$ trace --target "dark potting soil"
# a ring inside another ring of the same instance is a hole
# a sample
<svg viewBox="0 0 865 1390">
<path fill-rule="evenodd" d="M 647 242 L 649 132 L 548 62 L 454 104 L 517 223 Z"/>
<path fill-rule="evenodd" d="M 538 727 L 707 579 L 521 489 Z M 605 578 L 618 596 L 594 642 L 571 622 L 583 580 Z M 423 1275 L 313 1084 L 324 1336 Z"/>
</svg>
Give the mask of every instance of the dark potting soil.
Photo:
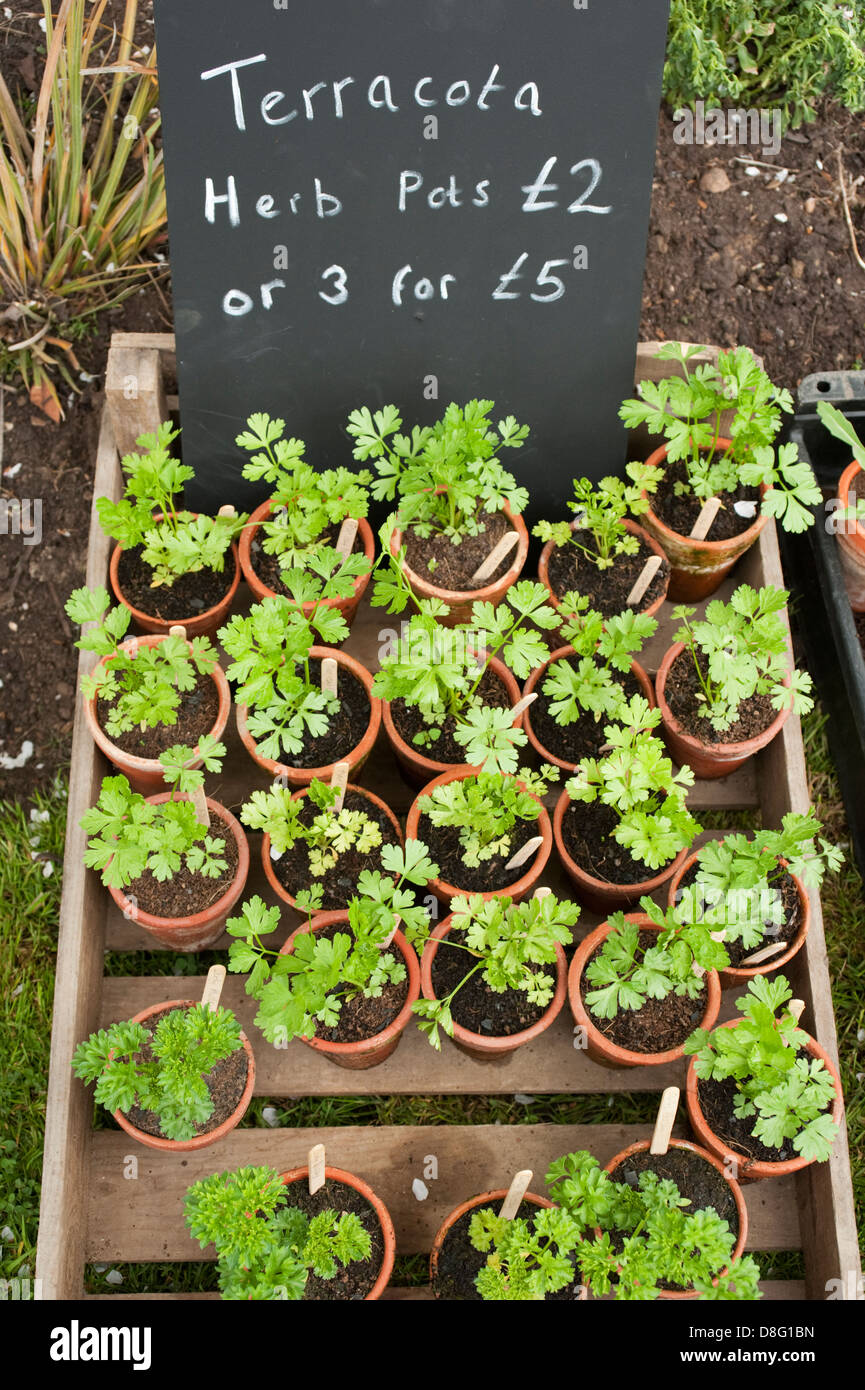
<svg viewBox="0 0 865 1390">
<path fill-rule="evenodd" d="M 530 1027 L 544 1015 L 547 1009 L 529 1002 L 525 993 L 520 990 L 493 991 L 483 980 L 483 972 L 479 969 L 456 994 L 451 1005 L 452 1016 L 456 1022 L 473 1033 L 495 1037 L 509 1037 Z M 437 998 L 443 999 L 451 992 L 477 963 L 477 958 L 462 946 L 450 943 L 465 941 L 465 932 L 452 930 L 438 945 L 431 967 L 431 980 Z M 556 974 L 554 965 L 532 966 L 533 973 L 540 973 L 554 979 Z"/>
<path fill-rule="evenodd" d="M 854 622 L 860 646 L 865 656 L 865 612 L 857 613 L 853 613 Z"/>
<path fill-rule="evenodd" d="M 464 1213 L 450 1228 L 439 1252 L 434 1289 L 439 1299 L 454 1301 L 482 1301 L 475 1284 L 476 1276 L 486 1264 L 488 1255 L 475 1249 L 469 1237 L 470 1224 L 475 1213 L 485 1210 L 497 1210 L 502 1203 L 497 1203 L 495 1208 L 477 1206 Z M 560 1290 L 546 1295 L 544 1301 L 575 1301 L 580 1280 L 575 1268 L 575 1282 Z M 516 1216 L 530 1222 L 540 1209 L 534 1202 L 522 1201 Z"/>
<path fill-rule="evenodd" d="M 184 866 L 168 881 L 161 883 L 147 870 L 123 889 L 124 896 L 135 899 L 139 910 L 160 918 L 180 918 L 194 915 L 212 906 L 231 886 L 237 869 L 238 857 L 237 843 L 229 828 L 214 816 L 207 834 L 213 839 L 222 842 L 221 854 L 227 864 L 227 870 L 218 878 L 208 878 L 190 871 Z"/>
<path fill-rule="evenodd" d="M 686 648 L 674 661 L 668 673 L 664 694 L 670 709 L 687 733 L 707 744 L 733 744 L 757 737 L 765 731 L 778 716 L 778 711 L 773 707 L 770 695 L 755 694 L 741 703 L 736 722 L 723 732 L 716 731 L 710 722 L 700 711 L 703 707 L 697 702 L 701 688 L 690 652 Z M 705 667 L 702 655 L 698 654 L 702 671 Z"/>
<path fill-rule="evenodd" d="M 278 858 L 271 858 L 273 869 L 280 882 L 291 895 L 296 897 L 298 892 L 312 883 L 321 886 L 323 891 L 322 911 L 343 909 L 355 891 L 359 874 L 365 869 L 375 870 L 380 867 L 380 846 L 363 856 L 354 848 L 340 855 L 338 862 L 321 877 L 311 876 L 309 852 L 305 843 L 298 841 Z M 360 811 L 379 826 L 382 834 L 382 845 L 399 843 L 393 825 L 384 810 L 357 791 L 348 790 L 344 800 L 344 808 L 351 811 Z M 301 821 L 306 825 L 311 824 L 319 810 L 306 796 L 302 800 Z"/>
<path fill-rule="evenodd" d="M 173 725 L 159 725 L 143 730 L 137 727 L 111 739 L 123 752 L 145 758 L 156 759 L 167 749 L 178 744 L 195 747 L 201 737 L 213 728 L 219 711 L 219 696 L 217 686 L 210 675 L 198 674 L 194 688 L 181 692 L 176 721 Z M 105 732 L 109 713 L 114 702 L 98 698 L 96 711 L 98 724 Z"/>
<path fill-rule="evenodd" d="M 385 984 L 379 997 L 367 999 L 360 993 L 348 998 L 342 986 L 330 991 L 330 996 L 339 996 L 343 1000 L 337 1027 L 328 1028 L 319 1023 L 315 1030 L 315 1037 L 323 1041 L 341 1043 L 355 1042 L 371 1038 L 388 1027 L 400 1013 L 408 994 L 408 981 L 406 976 L 401 982 Z M 347 923 L 337 923 L 322 928 L 316 935 L 332 940 L 339 933 L 352 935 Z M 399 961 L 403 958 L 395 945 L 388 949 Z"/>
<path fill-rule="evenodd" d="M 628 885 L 648 881 L 663 872 L 663 868 L 651 869 L 642 861 L 637 859 L 612 837 L 619 820 L 614 809 L 598 802 L 590 803 L 571 801 L 562 818 L 562 836 L 565 847 L 572 858 L 586 873 L 597 879 L 619 885 Z"/>
<path fill-rule="evenodd" d="M 240 1102 L 247 1081 L 248 1063 L 245 1049 L 241 1046 L 238 1050 L 216 1064 L 204 1078 L 214 1106 L 213 1113 L 206 1122 L 195 1126 L 196 1134 L 210 1133 L 231 1116 Z M 156 1112 L 142 1109 L 136 1105 L 124 1114 L 131 1124 L 151 1135 L 165 1138 Z M 151 1016 L 143 1025 L 152 1037 L 161 1019 L 181 1006 L 174 1006 Z M 146 1062 L 153 1060 L 151 1045 L 147 1041 L 137 1056 L 137 1061 Z"/>
<path fill-rule="evenodd" d="M 229 591 L 234 577 L 234 558 L 231 550 L 226 554 L 224 570 L 205 569 L 178 577 L 172 586 L 152 587 L 153 570 L 141 558 L 143 546 L 122 550 L 118 566 L 118 582 L 123 595 L 131 605 L 140 611 L 164 621 L 178 622 L 196 617 L 217 605 Z"/>
<path fill-rule="evenodd" d="M 544 694 L 542 688 L 552 669 L 551 665 L 536 687 L 537 697 L 527 712 L 533 733 L 546 750 L 574 767 L 584 759 L 597 757 L 600 749 L 607 739 L 603 729 L 608 722 L 603 716 L 596 721 L 591 712 L 583 711 L 575 722 L 565 725 L 559 724 L 550 713 L 552 698 Z M 612 673 L 628 699 L 642 691 L 635 677 L 630 673 Z M 576 656 L 568 659 L 576 670 L 580 659 Z"/>
<path fill-rule="evenodd" d="M 616 558 L 611 568 L 600 570 L 573 544 L 553 548 L 549 558 L 548 577 L 554 593 L 559 598 L 573 589 L 590 598 L 590 606 L 607 618 L 618 614 L 626 608 L 626 600 L 646 562 L 655 552 L 643 540 L 638 538 L 638 551 L 633 555 L 623 555 Z M 665 560 L 651 582 L 643 597 L 635 607 L 635 611 L 642 612 L 663 594 L 670 566 Z"/>
<path fill-rule="evenodd" d="M 539 834 L 539 821 L 517 821 L 511 833 L 511 843 L 506 853 L 481 862 L 476 868 L 465 865 L 459 827 L 435 826 L 426 814 L 421 813 L 416 836 L 429 847 L 431 859 L 439 866 L 438 880 L 453 886 L 460 893 L 490 892 L 510 887 L 529 871 L 534 861 L 534 855 L 525 864 L 506 872 L 505 866 L 521 847 Z"/>
<path fill-rule="evenodd" d="M 597 1030 L 618 1046 L 637 1053 L 661 1053 L 680 1046 L 702 1023 L 708 998 L 708 990 L 704 984 L 695 1000 L 671 993 L 664 999 L 649 999 L 639 1010 L 622 1010 L 612 1019 L 603 1019 L 594 1014 L 585 1001 L 586 995 L 595 988 L 587 979 L 588 967 L 600 953 L 600 946 L 589 957 L 580 979 L 580 992 L 588 1015 Z M 657 933 L 642 928 L 639 935 L 638 959 L 641 959 L 646 950 L 657 942 Z"/>
<path fill-rule="evenodd" d="M 687 468 L 682 460 L 665 466 L 665 477 L 650 500 L 651 509 L 667 526 L 681 536 L 689 536 L 704 503 L 689 493 L 677 496 L 674 491 L 675 483 L 687 481 Z M 722 504 L 705 539 L 709 541 L 726 540 L 738 536 L 755 524 L 760 514 L 760 492 L 758 487 L 740 485 L 735 491 L 721 494 Z M 738 502 L 755 504 L 754 514 L 743 518 L 733 508 Z"/>
<path fill-rule="evenodd" d="M 395 727 L 405 743 L 428 758 L 444 764 L 465 764 L 467 755 L 465 747 L 457 742 L 454 736 L 456 720 L 449 715 L 441 725 L 442 731 L 435 742 L 421 746 L 414 744 L 414 736 L 427 728 L 417 708 L 409 705 L 401 698 L 391 702 L 390 708 Z M 507 708 L 511 703 L 506 687 L 494 670 L 486 669 L 476 692 L 483 703 L 493 708 Z"/>
<path fill-rule="evenodd" d="M 278 556 L 264 551 L 262 543 L 262 531 L 257 527 L 250 545 L 250 557 L 253 569 L 260 580 L 276 594 L 289 596 L 289 591 L 283 580 Z M 322 545 L 335 546 L 342 524 L 325 529 L 317 539 Z M 352 553 L 362 548 L 359 534 L 356 534 L 352 549 Z"/>
<path fill-rule="evenodd" d="M 722 1080 L 699 1079 L 697 1085 L 699 1104 L 707 1124 L 714 1134 L 733 1151 L 744 1155 L 752 1161 L 769 1162 L 779 1162 L 795 1159 L 798 1155 L 791 1139 L 785 1139 L 780 1147 L 773 1148 L 763 1144 L 752 1132 L 757 1116 L 737 1118 L 734 1113 L 734 1103 L 738 1093 L 735 1078 L 729 1077 Z M 806 1049 L 798 1048 L 798 1056 L 809 1057 Z M 822 1112 L 829 1115 L 832 1107 L 831 1101 Z"/>
<path fill-rule="evenodd" d="M 310 1194 L 307 1179 L 302 1179 L 287 1186 L 287 1204 L 304 1212 L 310 1219 L 326 1210 L 332 1210 L 339 1215 L 345 1212 L 355 1213 L 370 1235 L 371 1251 L 369 1259 L 338 1266 L 333 1279 L 322 1279 L 310 1271 L 303 1296 L 304 1301 L 364 1300 L 378 1278 L 384 1256 L 384 1241 L 380 1223 L 375 1210 L 362 1194 L 349 1185 L 328 1178 L 314 1195 Z"/>
<path fill-rule="evenodd" d="M 370 701 L 362 682 L 352 673 L 341 665 L 338 670 L 338 692 L 341 703 L 340 708 L 335 714 L 329 716 L 329 727 L 325 734 L 314 738 L 307 735 L 302 752 L 295 755 L 281 752 L 278 759 L 283 765 L 301 768 L 323 767 L 346 757 L 361 741 L 369 725 L 371 710 Z M 309 661 L 310 677 L 313 684 L 320 685 L 321 660 L 313 658 Z"/>
<path fill-rule="evenodd" d="M 730 965 L 735 968 L 747 957 L 765 947 L 778 942 L 791 942 L 799 931 L 802 917 L 801 906 L 794 879 L 785 870 L 771 887 L 781 894 L 784 920 L 779 928 L 769 920 L 763 924 L 764 939 L 760 945 L 745 948 L 739 939 L 725 940 L 724 944 L 730 958 Z M 690 886 L 696 880 L 697 870 L 696 864 L 682 877 L 680 889 Z M 773 967 L 771 957 L 765 964 Z M 778 952 L 779 957 L 784 953 Z"/>
<path fill-rule="evenodd" d="M 503 511 L 490 514 L 479 513 L 478 519 L 482 528 L 476 536 L 465 536 L 457 546 L 446 536 L 436 533 L 426 538 L 419 537 L 411 526 L 403 534 L 407 566 L 419 577 L 441 589 L 452 591 L 469 591 L 486 587 L 505 575 L 513 564 L 517 547 L 513 548 L 490 576 L 474 583 L 471 577 L 486 559 L 505 534 L 512 528 Z M 430 569 L 430 561 L 434 561 L 434 567 Z"/>
</svg>

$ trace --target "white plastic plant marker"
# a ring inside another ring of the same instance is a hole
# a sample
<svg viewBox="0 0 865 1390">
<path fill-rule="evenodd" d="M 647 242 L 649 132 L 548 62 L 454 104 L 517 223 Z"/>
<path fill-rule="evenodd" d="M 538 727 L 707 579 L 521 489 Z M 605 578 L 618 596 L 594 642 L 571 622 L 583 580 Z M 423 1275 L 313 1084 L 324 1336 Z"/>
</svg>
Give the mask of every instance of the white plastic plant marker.
<svg viewBox="0 0 865 1390">
<path fill-rule="evenodd" d="M 511 710 L 514 721 L 521 716 L 524 712 L 537 698 L 537 693 L 536 691 L 524 696 Z"/>
<path fill-rule="evenodd" d="M 308 1187 L 310 1195 L 314 1195 L 325 1183 L 325 1174 L 326 1158 L 325 1147 L 322 1143 L 312 1146 L 308 1153 Z"/>
<path fill-rule="evenodd" d="M 517 532 L 511 528 L 501 539 L 487 557 L 472 575 L 469 583 L 478 584 L 490 578 L 505 558 L 518 543 L 519 537 Z"/>
<path fill-rule="evenodd" d="M 690 533 L 690 539 L 705 540 L 721 506 L 721 498 L 717 496 L 708 499 L 703 505 Z"/>
<path fill-rule="evenodd" d="M 338 664 L 335 658 L 327 657 L 321 661 L 321 688 L 323 693 L 335 696 L 338 694 Z"/>
<path fill-rule="evenodd" d="M 351 553 L 358 530 L 358 522 L 356 518 L 347 517 L 342 523 L 336 542 L 335 549 L 344 559 Z"/>
<path fill-rule="evenodd" d="M 532 838 L 517 851 L 505 865 L 505 872 L 520 867 L 528 861 L 537 851 L 543 845 L 543 836 L 540 835 Z"/>
<path fill-rule="evenodd" d="M 741 960 L 741 966 L 751 966 L 759 964 L 773 956 L 788 947 L 789 943 L 784 941 L 771 944 L 763 947 L 756 952 Z"/>
<path fill-rule="evenodd" d="M 651 1155 L 663 1155 L 667 1153 L 669 1147 L 672 1129 L 678 1108 L 680 1096 L 680 1089 L 674 1085 L 664 1089 L 659 1106 L 649 1150 Z"/>
<path fill-rule="evenodd" d="M 500 1218 L 510 1221 L 514 1219 L 518 1211 L 533 1175 L 533 1170 L 519 1170 L 513 1177 L 499 1213 Z"/>
<path fill-rule="evenodd" d="M 209 968 L 201 1000 L 202 1005 L 215 1012 L 218 1007 L 226 976 L 226 966 L 217 963 Z"/>
<path fill-rule="evenodd" d="M 186 627 L 181 624 L 174 624 L 169 629 L 169 635 L 182 638 L 183 640 L 187 640 L 187 634 Z"/>
<path fill-rule="evenodd" d="M 625 601 L 625 607 L 636 605 L 642 599 L 662 564 L 662 557 L 653 554 L 647 560 Z"/>
<path fill-rule="evenodd" d="M 346 760 L 335 763 L 330 781 L 331 788 L 335 788 L 338 794 L 333 807 L 334 811 L 339 812 L 343 809 L 350 764 Z"/>
</svg>

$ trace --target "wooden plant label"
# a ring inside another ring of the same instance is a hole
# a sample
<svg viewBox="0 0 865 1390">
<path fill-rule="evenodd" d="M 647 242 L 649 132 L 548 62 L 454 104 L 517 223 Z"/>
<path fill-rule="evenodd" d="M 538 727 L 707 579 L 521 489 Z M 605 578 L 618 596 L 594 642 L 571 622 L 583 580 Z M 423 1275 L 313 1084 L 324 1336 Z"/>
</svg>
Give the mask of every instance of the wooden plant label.
<svg viewBox="0 0 865 1390">
<path fill-rule="evenodd" d="M 218 1007 L 226 976 L 226 966 L 217 964 L 210 967 L 206 979 L 201 1001 L 204 1006 L 215 1012 Z"/>
<path fill-rule="evenodd" d="M 692 973 L 698 978 L 703 979 L 707 973 L 706 968 L 694 961 L 692 963 Z M 711 939 L 717 942 L 723 942 L 725 939 L 725 930 L 722 929 L 716 932 L 710 933 Z"/>
<path fill-rule="evenodd" d="M 703 505 L 695 523 L 690 533 L 690 539 L 705 540 L 721 506 L 721 498 L 716 496 L 708 499 Z"/>
<path fill-rule="evenodd" d="M 680 1096 L 680 1089 L 674 1085 L 664 1089 L 658 1110 L 649 1151 L 652 1155 L 662 1155 L 667 1153 L 669 1147 L 672 1129 L 678 1108 Z"/>
<path fill-rule="evenodd" d="M 335 547 L 338 553 L 345 559 L 351 553 L 358 530 L 358 519 L 347 517 L 342 523 Z"/>
<path fill-rule="evenodd" d="M 792 999 L 788 1006 L 788 1011 L 797 1026 L 805 1007 L 805 1001 L 800 999 Z M 785 1047 L 791 1045 L 785 1038 Z"/>
<path fill-rule="evenodd" d="M 505 558 L 517 544 L 519 539 L 518 533 L 512 529 L 506 533 L 470 578 L 470 584 L 479 584 L 491 577 Z"/>
<path fill-rule="evenodd" d="M 532 897 L 537 900 L 541 900 L 551 895 L 552 889 L 547 886 L 541 886 L 536 889 Z"/>
<path fill-rule="evenodd" d="M 662 564 L 662 558 L 657 555 L 652 555 L 647 560 L 625 601 L 625 606 L 634 606 L 642 599 Z"/>
<path fill-rule="evenodd" d="M 234 517 L 236 514 L 236 510 L 233 504 L 228 503 L 219 507 L 217 515 L 224 517 Z"/>
<path fill-rule="evenodd" d="M 182 638 L 183 640 L 187 640 L 187 632 L 185 626 L 181 624 L 174 624 L 169 629 L 169 635 Z"/>
<path fill-rule="evenodd" d="M 505 1220 L 513 1220 L 518 1211 L 533 1175 L 533 1171 L 527 1169 L 518 1171 L 513 1178 L 499 1213 L 500 1217 Z"/>
<path fill-rule="evenodd" d="M 392 930 L 384 940 L 379 943 L 378 949 L 382 951 L 386 950 L 392 943 L 397 931 L 400 927 L 401 921 L 400 917 L 396 916 Z"/>
<path fill-rule="evenodd" d="M 330 781 L 331 788 L 336 788 L 338 793 L 333 810 L 339 813 L 343 808 L 349 771 L 349 764 L 347 760 L 335 763 Z"/>
<path fill-rule="evenodd" d="M 765 946 L 742 960 L 741 966 L 753 966 L 761 963 L 788 947 L 789 943 L 785 941 L 781 941 Z"/>
<path fill-rule="evenodd" d="M 195 808 L 196 817 L 200 824 L 209 827 L 211 823 L 205 788 L 203 784 L 195 788 L 191 795 L 191 800 Z"/>
<path fill-rule="evenodd" d="M 543 836 L 539 835 L 531 839 L 518 850 L 512 857 L 505 866 L 506 871 L 520 867 L 529 860 L 543 844 Z"/>
<path fill-rule="evenodd" d="M 535 691 L 525 696 L 514 706 L 511 712 L 515 722 L 525 711 L 537 698 L 537 692 Z"/>
<path fill-rule="evenodd" d="M 337 696 L 338 692 L 338 664 L 335 658 L 327 657 L 322 660 L 321 667 L 321 689 L 326 694 Z"/>
<path fill-rule="evenodd" d="M 326 1150 L 324 1144 L 317 1144 L 310 1149 L 308 1155 L 308 1187 L 310 1195 L 314 1195 L 325 1183 Z"/>
</svg>

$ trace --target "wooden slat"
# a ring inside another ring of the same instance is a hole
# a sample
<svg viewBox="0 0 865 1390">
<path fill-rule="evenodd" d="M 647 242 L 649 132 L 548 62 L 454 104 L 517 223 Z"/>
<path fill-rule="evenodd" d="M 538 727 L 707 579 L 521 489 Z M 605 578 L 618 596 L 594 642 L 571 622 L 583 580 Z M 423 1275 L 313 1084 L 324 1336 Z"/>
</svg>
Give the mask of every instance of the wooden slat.
<svg viewBox="0 0 865 1390">
<path fill-rule="evenodd" d="M 163 371 L 158 348 L 139 345 L 124 347 L 112 341 L 108 356 L 105 381 L 105 411 L 110 417 L 116 445 L 121 457 L 136 450 L 136 441 L 142 435 L 155 434 L 160 424 L 167 419 L 168 411 L 163 381 Z"/>
</svg>

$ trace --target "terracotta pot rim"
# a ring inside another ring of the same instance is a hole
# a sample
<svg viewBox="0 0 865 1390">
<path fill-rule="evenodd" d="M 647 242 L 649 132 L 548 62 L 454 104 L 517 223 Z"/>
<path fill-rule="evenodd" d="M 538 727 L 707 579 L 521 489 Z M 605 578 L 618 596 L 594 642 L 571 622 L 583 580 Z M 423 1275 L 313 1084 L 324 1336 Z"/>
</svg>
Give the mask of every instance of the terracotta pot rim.
<svg viewBox="0 0 865 1390">
<path fill-rule="evenodd" d="M 703 549 L 719 558 L 740 546 L 743 552 L 754 543 L 769 519 L 768 514 L 759 513 L 752 525 L 733 537 L 720 540 L 699 540 L 675 531 L 664 522 L 653 509 L 651 503 L 646 514 L 651 517 L 652 523 L 665 538 L 669 538 L 693 547 Z M 668 445 L 662 445 L 651 453 L 645 461 L 646 465 L 656 467 L 666 458 Z M 719 436 L 716 443 L 726 450 L 732 444 L 732 440 Z M 760 484 L 761 500 L 770 489 L 764 484 Z"/>
<path fill-rule="evenodd" d="M 253 563 L 251 549 L 254 538 L 273 508 L 273 498 L 268 498 L 250 514 L 249 521 L 241 534 L 238 545 L 238 555 L 241 572 L 258 600 L 264 597 L 280 597 L 277 591 L 270 588 L 257 572 Z M 353 579 L 354 595 L 343 599 L 327 599 L 323 601 L 323 606 L 341 609 L 356 603 L 362 596 L 371 576 L 371 571 L 365 575 L 357 576 Z M 364 554 L 371 565 L 374 558 L 375 546 L 373 534 L 367 518 L 358 518 L 358 534 Z M 315 605 L 312 600 L 301 605 L 304 611 L 311 611 Z"/>
<path fill-rule="evenodd" d="M 576 655 L 573 645 L 569 644 L 556 649 L 540 666 L 533 669 L 523 687 L 523 698 L 539 689 L 543 677 L 555 661 L 567 660 Z M 524 727 L 530 744 L 543 760 L 570 772 L 574 772 L 579 765 L 565 761 L 560 755 L 554 754 L 545 748 L 533 729 L 531 720 L 532 704 L 524 712 Z M 647 672 L 636 660 L 632 660 L 630 671 L 637 681 L 650 706 L 654 708 L 656 703 L 653 683 Z"/>
<path fill-rule="evenodd" d="M 364 1301 L 379 1300 L 389 1281 L 393 1266 L 396 1249 L 396 1240 L 393 1221 L 387 1208 L 369 1184 L 358 1176 L 343 1169 L 325 1165 L 325 1178 L 353 1188 L 360 1193 L 374 1210 L 381 1228 L 384 1250 L 380 1271 L 373 1286 L 365 1297 Z M 309 1168 L 305 1166 L 279 1172 L 279 1177 L 286 1187 L 308 1176 Z"/>
<path fill-rule="evenodd" d="M 626 516 L 623 520 L 624 527 L 630 534 L 638 537 L 653 553 L 661 558 L 667 567 L 666 582 L 662 594 L 646 607 L 631 610 L 642 616 L 651 616 L 658 611 L 666 598 L 673 567 L 672 563 L 660 544 L 650 533 L 635 520 Z M 543 545 L 538 562 L 538 577 L 548 591 L 552 605 L 558 609 L 561 605 L 561 600 L 555 592 L 549 579 L 549 561 L 553 551 L 559 548 L 554 541 L 550 540 Z"/>
<path fill-rule="evenodd" d="M 502 1202 L 507 1195 L 508 1189 L 502 1188 L 484 1192 L 462 1202 L 447 1215 L 439 1227 L 431 1247 L 429 1264 L 430 1272 L 430 1281 L 434 1289 L 440 1252 L 451 1229 L 462 1216 L 479 1206 L 490 1206 L 498 1202 Z M 554 1205 L 550 1200 L 532 1192 L 526 1192 L 522 1200 L 531 1202 L 541 1208 L 550 1209 Z"/>
<path fill-rule="evenodd" d="M 843 506 L 848 507 L 855 504 L 856 498 L 853 488 L 853 480 L 857 474 L 863 471 L 855 457 L 844 469 L 839 480 L 838 494 Z M 860 553 L 865 547 L 865 526 L 856 518 L 854 536 L 845 538 L 853 541 L 855 549 Z M 858 541 L 858 545 L 854 544 Z"/>
<path fill-rule="evenodd" d="M 241 573 L 237 541 L 232 541 L 230 549 L 234 565 L 233 577 L 228 580 L 225 592 L 218 602 L 207 609 L 184 618 L 166 620 L 135 607 L 124 595 L 119 582 L 119 561 L 124 548 L 116 543 L 110 557 L 109 566 L 109 575 L 113 592 L 118 601 L 131 613 L 134 620 L 141 626 L 150 623 L 165 623 L 166 633 L 170 626 L 181 625 L 190 627 L 194 624 L 200 627 L 207 624 L 209 619 L 217 619 L 222 610 L 229 607 L 235 596 L 240 583 Z M 154 522 L 163 518 L 161 513 L 154 516 Z M 228 570 L 227 563 L 221 573 L 226 574 Z"/>
<path fill-rule="evenodd" d="M 574 860 L 565 846 L 562 831 L 563 818 L 572 800 L 564 788 L 557 801 L 553 815 L 553 830 L 556 847 L 568 872 L 584 883 L 589 890 L 609 894 L 611 890 L 618 890 L 622 897 L 639 897 L 653 892 L 660 887 L 673 875 L 689 853 L 689 847 L 683 848 L 665 868 L 657 872 L 654 877 L 632 884 L 617 884 L 593 877 Z"/>
<path fill-rule="evenodd" d="M 780 711 L 762 733 L 736 743 L 706 743 L 688 732 L 673 713 L 666 698 L 665 692 L 667 679 L 676 660 L 686 648 L 684 643 L 675 643 L 665 653 L 657 672 L 655 686 L 657 704 L 661 711 L 663 722 L 678 739 L 695 753 L 719 763 L 735 758 L 744 759 L 754 755 L 775 738 L 792 712 L 792 705 Z M 791 673 L 789 669 L 784 680 L 785 685 L 790 686 Z"/>
<path fill-rule="evenodd" d="M 528 532 L 520 513 L 514 513 L 507 502 L 502 510 L 519 538 L 513 561 L 504 575 L 480 588 L 472 590 L 451 590 L 442 588 L 421 577 L 406 564 L 402 567 L 410 586 L 424 598 L 435 597 L 452 606 L 479 601 L 489 601 L 499 593 L 503 586 L 508 587 L 524 567 L 528 553 L 529 541 Z M 389 548 L 394 558 L 398 555 L 403 532 L 403 528 L 395 527 L 391 533 Z M 438 492 L 445 490 L 437 487 Z"/>
</svg>

